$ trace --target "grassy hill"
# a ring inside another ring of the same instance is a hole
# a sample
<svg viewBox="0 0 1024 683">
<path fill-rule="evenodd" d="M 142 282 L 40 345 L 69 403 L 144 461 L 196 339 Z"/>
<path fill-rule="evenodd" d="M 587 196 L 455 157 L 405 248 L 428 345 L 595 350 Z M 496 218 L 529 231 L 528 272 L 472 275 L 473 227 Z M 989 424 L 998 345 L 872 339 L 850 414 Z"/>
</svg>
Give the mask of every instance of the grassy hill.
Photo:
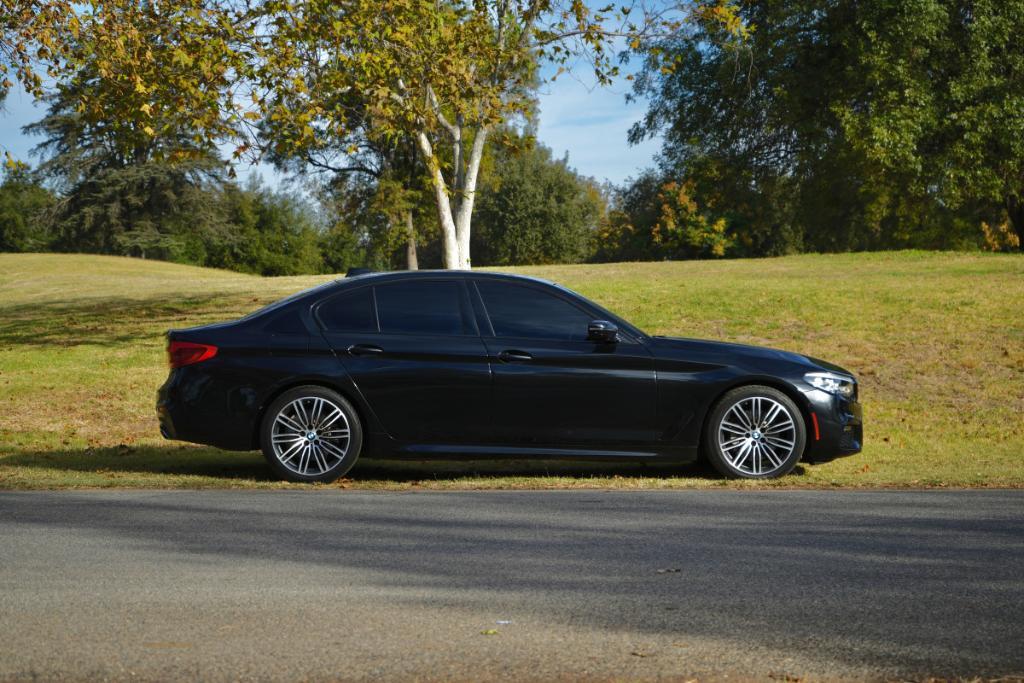
<svg viewBox="0 0 1024 683">
<path fill-rule="evenodd" d="M 859 374 L 866 417 L 866 449 L 860 456 L 797 469 L 797 474 L 773 483 L 725 483 L 700 468 L 564 463 L 361 463 L 340 486 L 362 487 L 707 486 L 1023 486 L 1024 475 L 1024 256 L 904 252 L 706 262 L 637 263 L 522 268 L 517 271 L 552 278 L 604 304 L 651 333 L 710 338 L 780 347 L 833 361 Z M 0 488 L 83 486 L 290 486 L 272 481 L 260 456 L 176 444 L 159 438 L 153 408 L 155 392 L 167 374 L 162 335 L 168 328 L 234 318 L 287 294 L 326 280 L 331 276 L 265 278 L 144 260 L 97 256 L 0 254 Z"/>
</svg>

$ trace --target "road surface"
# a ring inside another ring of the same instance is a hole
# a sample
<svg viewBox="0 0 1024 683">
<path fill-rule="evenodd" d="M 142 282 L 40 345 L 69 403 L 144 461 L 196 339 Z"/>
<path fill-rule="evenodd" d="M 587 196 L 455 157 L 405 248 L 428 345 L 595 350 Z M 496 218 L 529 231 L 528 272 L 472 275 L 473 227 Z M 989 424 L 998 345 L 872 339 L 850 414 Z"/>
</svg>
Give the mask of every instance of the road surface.
<svg viewBox="0 0 1024 683">
<path fill-rule="evenodd" d="M 590 491 L 496 492 L 33 492 L 0 494 L 0 680 L 489 680 L 882 679 L 1024 675 L 1024 491 L 703 491 L 664 492 Z"/>
</svg>

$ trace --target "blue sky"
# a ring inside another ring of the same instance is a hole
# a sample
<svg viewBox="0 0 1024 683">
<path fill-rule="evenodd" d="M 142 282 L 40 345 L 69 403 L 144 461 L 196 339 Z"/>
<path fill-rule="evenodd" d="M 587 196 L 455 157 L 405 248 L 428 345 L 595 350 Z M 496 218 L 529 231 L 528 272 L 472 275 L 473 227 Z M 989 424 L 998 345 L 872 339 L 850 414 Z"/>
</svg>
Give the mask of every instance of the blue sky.
<svg viewBox="0 0 1024 683">
<path fill-rule="evenodd" d="M 648 140 L 631 147 L 627 141 L 627 133 L 632 124 L 641 119 L 646 111 L 646 101 L 625 103 L 625 95 L 629 90 L 629 84 L 623 80 L 608 87 L 596 87 L 585 80 L 564 76 L 552 84 L 546 85 L 540 96 L 540 114 L 538 138 L 553 150 L 557 158 L 568 152 L 570 165 L 581 173 L 595 178 L 620 183 L 653 163 L 653 158 L 660 148 L 660 139 Z"/>
<path fill-rule="evenodd" d="M 624 80 L 609 87 L 595 87 L 585 79 L 563 74 L 555 83 L 546 85 L 540 95 L 540 116 L 538 137 L 559 158 L 568 153 L 570 165 L 582 174 L 593 177 L 599 181 L 608 180 L 618 184 L 650 165 L 659 147 L 659 140 L 649 141 L 630 147 L 626 139 L 629 127 L 643 116 L 645 106 L 644 102 L 626 104 L 625 97 L 630 85 Z M 23 135 L 20 127 L 40 119 L 44 110 L 17 87 L 8 96 L 0 113 L 0 149 L 8 151 L 17 159 L 30 161 L 29 152 L 40 139 Z M 256 172 L 269 182 L 276 184 L 275 171 L 267 167 L 238 167 L 241 178 Z"/>
</svg>

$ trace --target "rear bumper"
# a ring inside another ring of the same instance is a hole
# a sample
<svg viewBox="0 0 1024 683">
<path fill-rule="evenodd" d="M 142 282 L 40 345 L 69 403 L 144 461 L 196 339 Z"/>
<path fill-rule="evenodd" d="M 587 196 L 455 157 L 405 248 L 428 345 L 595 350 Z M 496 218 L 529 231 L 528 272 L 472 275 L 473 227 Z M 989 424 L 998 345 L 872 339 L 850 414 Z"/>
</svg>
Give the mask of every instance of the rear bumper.
<svg viewBox="0 0 1024 683">
<path fill-rule="evenodd" d="M 172 371 L 157 393 L 156 411 L 160 432 L 164 438 L 214 446 L 229 450 L 251 450 L 254 446 L 254 421 L 259 405 L 254 391 L 231 385 L 203 369 L 187 366 Z"/>
<path fill-rule="evenodd" d="M 808 425 L 808 446 L 804 459 L 811 462 L 825 462 L 861 452 L 863 443 L 863 412 L 861 404 L 855 400 L 848 400 L 839 396 L 817 390 L 808 393 L 809 409 L 812 413 L 812 425 Z M 817 428 L 813 423 L 817 421 Z"/>
</svg>

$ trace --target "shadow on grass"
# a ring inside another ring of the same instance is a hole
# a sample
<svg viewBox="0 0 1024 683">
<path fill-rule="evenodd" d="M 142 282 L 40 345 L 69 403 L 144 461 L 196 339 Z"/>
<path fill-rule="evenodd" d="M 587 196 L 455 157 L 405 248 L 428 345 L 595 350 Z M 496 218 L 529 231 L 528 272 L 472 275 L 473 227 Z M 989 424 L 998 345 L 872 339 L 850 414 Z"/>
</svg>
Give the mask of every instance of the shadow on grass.
<svg viewBox="0 0 1024 683">
<path fill-rule="evenodd" d="M 0 307 L 0 346 L 66 347 L 86 344 L 103 346 L 117 345 L 151 337 L 173 327 L 188 327 L 209 322 L 210 317 L 229 318 L 223 312 L 228 304 L 237 304 L 238 296 L 213 296 L 184 298 L 163 296 L 140 298 L 113 298 L 45 301 L 28 304 L 6 305 Z M 263 300 L 253 298 L 249 306 L 254 311 Z"/>
<path fill-rule="evenodd" d="M 260 453 L 254 451 L 241 453 L 188 446 L 168 445 L 164 446 L 117 447 L 19 452 L 0 459 L 0 471 L 22 468 L 48 471 L 47 482 L 52 485 L 81 483 L 82 475 L 119 475 L 128 480 L 146 481 L 156 484 L 163 477 L 202 477 L 222 480 L 225 486 L 236 486 L 244 482 L 273 483 L 278 481 Z M 719 475 L 704 462 L 685 465 L 667 463 L 605 462 L 562 460 L 437 460 L 425 461 L 362 459 L 345 478 L 353 483 L 412 484 L 458 480 L 472 487 L 472 479 L 508 479 L 527 489 L 531 482 L 551 478 L 575 479 L 583 483 L 590 479 L 690 478 L 719 479 Z M 798 466 L 794 473 L 799 474 L 804 470 Z M 58 476 L 62 471 L 67 477 Z"/>
<path fill-rule="evenodd" d="M 274 479 L 263 458 L 258 453 L 237 453 L 208 448 L 196 448 L 182 445 L 168 446 L 123 446 L 82 449 L 78 448 L 32 451 L 22 451 L 0 459 L 0 471 L 11 468 L 28 468 L 49 471 L 53 474 L 66 473 L 70 482 L 82 474 L 119 474 L 140 475 L 139 479 L 152 475 L 222 478 L 227 483 L 244 480 L 270 482 Z M 58 475 L 51 483 L 59 484 L 61 479 Z"/>
</svg>

